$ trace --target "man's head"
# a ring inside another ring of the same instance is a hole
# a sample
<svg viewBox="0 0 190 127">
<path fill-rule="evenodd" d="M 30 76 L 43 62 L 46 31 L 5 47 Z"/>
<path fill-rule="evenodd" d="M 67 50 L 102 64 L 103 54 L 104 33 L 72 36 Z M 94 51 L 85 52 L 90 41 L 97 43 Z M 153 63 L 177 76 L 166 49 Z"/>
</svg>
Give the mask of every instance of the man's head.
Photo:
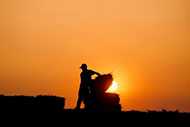
<svg viewBox="0 0 190 127">
<path fill-rule="evenodd" d="M 87 68 L 87 64 L 83 64 L 79 67 L 83 70 L 87 70 L 88 66 Z"/>
</svg>

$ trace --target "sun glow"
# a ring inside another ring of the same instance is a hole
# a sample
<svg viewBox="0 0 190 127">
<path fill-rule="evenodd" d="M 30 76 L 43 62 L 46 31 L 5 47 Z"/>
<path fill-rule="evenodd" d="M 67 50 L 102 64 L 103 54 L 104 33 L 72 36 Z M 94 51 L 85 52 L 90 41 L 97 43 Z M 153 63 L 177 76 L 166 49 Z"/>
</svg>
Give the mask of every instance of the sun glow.
<svg viewBox="0 0 190 127">
<path fill-rule="evenodd" d="M 118 83 L 115 81 L 113 81 L 112 84 L 106 92 L 110 93 L 114 93 L 117 92 L 118 88 Z"/>
</svg>

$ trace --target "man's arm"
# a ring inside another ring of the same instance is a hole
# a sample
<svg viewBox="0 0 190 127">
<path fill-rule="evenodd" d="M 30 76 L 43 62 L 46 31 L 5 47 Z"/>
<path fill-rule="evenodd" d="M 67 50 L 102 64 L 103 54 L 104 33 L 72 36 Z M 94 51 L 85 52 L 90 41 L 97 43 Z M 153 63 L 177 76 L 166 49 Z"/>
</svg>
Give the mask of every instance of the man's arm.
<svg viewBox="0 0 190 127">
<path fill-rule="evenodd" d="M 101 75 L 101 74 L 97 72 L 94 73 L 99 76 Z"/>
<path fill-rule="evenodd" d="M 101 75 L 101 74 L 95 71 L 91 70 L 90 69 L 90 73 L 93 75 L 95 74 L 99 76 Z"/>
</svg>

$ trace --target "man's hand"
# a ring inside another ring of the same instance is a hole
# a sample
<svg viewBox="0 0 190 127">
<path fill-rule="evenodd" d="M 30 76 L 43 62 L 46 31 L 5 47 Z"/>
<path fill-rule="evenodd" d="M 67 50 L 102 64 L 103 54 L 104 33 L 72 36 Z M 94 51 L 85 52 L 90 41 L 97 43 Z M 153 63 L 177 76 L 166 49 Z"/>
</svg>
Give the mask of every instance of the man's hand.
<svg viewBox="0 0 190 127">
<path fill-rule="evenodd" d="M 101 76 L 101 74 L 97 72 L 96 71 L 96 75 Z"/>
</svg>

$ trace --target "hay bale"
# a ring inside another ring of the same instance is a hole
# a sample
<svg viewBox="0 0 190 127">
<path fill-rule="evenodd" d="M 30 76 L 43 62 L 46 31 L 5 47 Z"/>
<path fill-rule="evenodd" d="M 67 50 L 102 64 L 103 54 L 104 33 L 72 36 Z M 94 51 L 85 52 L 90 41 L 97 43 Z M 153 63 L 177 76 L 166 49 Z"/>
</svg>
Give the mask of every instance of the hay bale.
<svg viewBox="0 0 190 127">
<path fill-rule="evenodd" d="M 106 75 L 102 75 L 93 80 L 92 83 L 91 94 L 88 94 L 90 95 L 86 97 L 85 102 L 85 108 L 86 110 L 103 111 L 109 112 L 116 111 L 121 111 L 120 98 L 118 94 L 112 93 L 106 93 L 107 90 L 111 85 L 113 81 L 113 76 L 110 74 L 104 74 Z"/>
</svg>

